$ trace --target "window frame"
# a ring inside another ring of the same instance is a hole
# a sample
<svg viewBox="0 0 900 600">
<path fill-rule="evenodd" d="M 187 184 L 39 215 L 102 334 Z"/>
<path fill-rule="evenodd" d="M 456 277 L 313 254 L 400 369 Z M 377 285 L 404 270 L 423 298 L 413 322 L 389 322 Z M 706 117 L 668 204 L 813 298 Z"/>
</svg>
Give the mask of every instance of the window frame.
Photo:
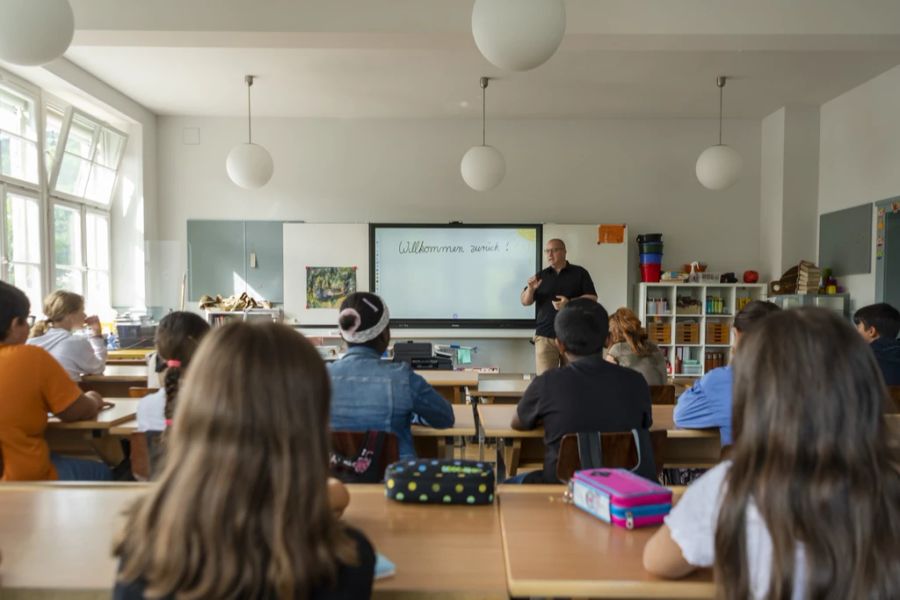
<svg viewBox="0 0 900 600">
<path fill-rule="evenodd" d="M 112 269 L 111 244 L 112 240 L 111 221 L 111 215 L 110 211 L 103 210 L 86 204 L 57 198 L 51 198 L 50 215 L 50 226 L 52 249 L 51 255 L 52 259 L 50 267 L 51 279 L 51 287 L 55 288 L 58 266 L 56 262 L 55 215 L 56 206 L 62 206 L 78 212 L 78 221 L 80 232 L 80 252 L 81 260 L 79 265 L 72 265 L 65 268 L 78 271 L 81 277 L 82 285 L 82 294 L 88 301 L 88 272 L 101 272 L 106 273 L 110 283 L 110 293 L 106 301 L 106 306 L 111 308 Z M 92 268 L 88 265 L 87 250 L 87 216 L 91 213 L 105 217 L 107 221 L 107 249 L 109 250 L 107 258 L 107 269 Z"/>
<path fill-rule="evenodd" d="M 89 114 L 74 107 L 70 106 L 65 109 L 64 118 L 53 159 L 53 164 L 47 182 L 47 192 L 49 197 L 71 202 L 88 205 L 107 212 L 111 211 L 122 163 L 129 138 L 128 134 Z M 114 168 L 99 165 L 104 168 L 112 168 L 114 172 L 114 178 L 108 205 L 83 197 L 79 197 L 56 189 L 63 159 L 65 155 L 72 123 L 75 116 L 82 118 L 97 126 L 93 134 L 92 143 L 92 155 L 90 159 L 80 158 L 89 161 L 91 168 L 97 163 L 96 159 L 98 139 L 102 130 L 106 129 L 121 136 L 124 141 Z M 46 123 L 46 111 L 42 111 L 42 123 Z M 59 106 L 54 106 L 54 110 L 60 110 Z"/>
<path fill-rule="evenodd" d="M 0 86 L 11 88 L 14 92 L 30 98 L 35 107 L 37 140 L 33 141 L 11 132 L 6 132 L 8 134 L 36 145 L 37 155 L 38 181 L 32 182 L 0 173 L 0 183 L 6 183 L 42 194 L 42 191 L 46 184 L 46 168 L 43 155 L 44 115 L 44 106 L 40 88 L 32 86 L 0 70 Z"/>
<path fill-rule="evenodd" d="M 0 280 L 9 281 L 11 267 L 15 265 L 21 265 L 37 267 L 40 274 L 39 280 L 40 284 L 39 295 L 42 300 L 46 293 L 47 286 L 45 264 L 46 266 L 46 251 L 44 241 L 44 207 L 42 195 L 37 191 L 0 181 Z M 13 260 L 8 252 L 6 226 L 7 205 L 10 194 L 26 197 L 37 201 L 38 209 L 39 262 L 35 262 Z"/>
</svg>

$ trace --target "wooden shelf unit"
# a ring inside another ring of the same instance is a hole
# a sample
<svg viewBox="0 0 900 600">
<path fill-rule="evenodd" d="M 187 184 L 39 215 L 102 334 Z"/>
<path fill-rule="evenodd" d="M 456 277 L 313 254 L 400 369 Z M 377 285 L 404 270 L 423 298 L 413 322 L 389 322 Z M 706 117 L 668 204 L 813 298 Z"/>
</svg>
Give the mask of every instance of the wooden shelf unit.
<svg viewBox="0 0 900 600">
<path fill-rule="evenodd" d="M 707 355 L 714 356 L 725 365 L 730 362 L 733 339 L 731 328 L 734 316 L 747 300 L 766 300 L 766 286 L 762 284 L 747 284 L 658 282 L 660 283 L 638 283 L 635 302 L 638 315 L 654 342 L 661 347 L 672 367 L 671 377 L 700 377 L 707 371 Z M 694 321 L 699 328 L 699 343 L 677 343 L 679 326 Z M 675 372 L 676 358 L 679 348 L 683 359 L 699 361 L 699 368 L 691 372 Z M 727 327 L 727 334 L 724 338 L 720 335 L 713 339 L 708 339 L 708 324 L 713 324 L 712 329 L 722 326 Z M 664 300 L 667 311 L 663 314 L 655 314 L 655 308 L 661 304 L 656 300 Z M 678 304 L 679 298 L 688 298 L 691 302 L 683 302 L 680 310 Z M 659 334 L 662 330 L 668 333 L 668 339 L 662 339 Z M 707 302 L 708 297 L 715 299 L 715 303 Z"/>
</svg>

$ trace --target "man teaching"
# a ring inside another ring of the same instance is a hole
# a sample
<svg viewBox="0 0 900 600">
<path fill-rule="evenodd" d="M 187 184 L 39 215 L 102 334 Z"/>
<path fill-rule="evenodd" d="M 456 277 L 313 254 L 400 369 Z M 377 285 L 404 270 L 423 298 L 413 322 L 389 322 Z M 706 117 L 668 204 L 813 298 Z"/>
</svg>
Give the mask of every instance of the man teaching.
<svg viewBox="0 0 900 600">
<path fill-rule="evenodd" d="M 595 287 L 587 270 L 582 267 L 567 263 L 565 243 L 559 239 L 552 239 L 547 242 L 544 250 L 549 266 L 530 278 L 520 297 L 522 305 L 529 306 L 536 303 L 536 330 L 534 338 L 536 363 L 536 374 L 540 375 L 545 371 L 565 364 L 565 356 L 560 353 L 556 343 L 556 334 L 554 330 L 554 320 L 558 311 L 564 307 L 568 302 L 577 298 L 597 299 Z"/>
</svg>

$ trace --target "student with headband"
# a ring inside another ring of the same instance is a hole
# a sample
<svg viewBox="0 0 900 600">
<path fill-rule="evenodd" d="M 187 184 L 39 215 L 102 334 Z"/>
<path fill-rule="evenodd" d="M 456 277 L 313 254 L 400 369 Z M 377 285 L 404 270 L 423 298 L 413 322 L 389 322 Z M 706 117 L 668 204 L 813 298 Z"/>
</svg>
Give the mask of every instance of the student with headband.
<svg viewBox="0 0 900 600">
<path fill-rule="evenodd" d="M 342 337 L 348 343 L 348 350 L 344 357 L 328 366 L 332 382 L 331 429 L 337 431 L 388 431 L 398 436 L 400 459 L 415 457 L 411 428 L 412 423 L 440 429 L 454 426 L 454 415 L 451 405 L 405 363 L 396 363 L 380 360 L 390 343 L 389 314 L 388 308 L 379 296 L 366 292 L 357 292 L 349 295 L 340 306 L 339 325 Z"/>
</svg>

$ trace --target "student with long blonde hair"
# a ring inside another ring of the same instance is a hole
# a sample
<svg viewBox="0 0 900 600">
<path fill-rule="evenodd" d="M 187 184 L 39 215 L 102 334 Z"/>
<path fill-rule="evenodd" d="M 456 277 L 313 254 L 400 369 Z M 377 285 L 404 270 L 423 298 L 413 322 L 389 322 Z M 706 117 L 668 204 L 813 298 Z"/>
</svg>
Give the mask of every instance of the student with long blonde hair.
<svg viewBox="0 0 900 600">
<path fill-rule="evenodd" d="M 637 371 L 642 374 L 649 385 L 664 385 L 667 380 L 666 359 L 659 347 L 650 340 L 642 327 L 640 319 L 628 308 L 622 306 L 609 317 L 609 345 L 606 356 L 608 361 Z"/>
<path fill-rule="evenodd" d="M 719 597 L 731 600 L 750 598 L 783 599 L 787 598 L 892 600 L 900 597 L 900 448 L 891 444 L 883 409 L 889 397 L 877 364 L 862 339 L 845 320 L 825 309 L 806 308 L 771 314 L 745 336 L 734 362 L 734 443 L 731 460 L 721 463 L 692 484 L 644 549 L 644 566 L 654 574 L 679 578 L 699 567 L 714 566 Z"/>
<path fill-rule="evenodd" d="M 43 309 L 46 319 L 39 321 L 32 327 L 28 344 L 44 348 L 59 362 L 74 381 L 80 381 L 82 374 L 101 374 L 105 368 L 107 357 L 107 349 L 102 334 L 100 320 L 95 316 L 86 316 L 84 298 L 78 294 L 62 290 L 57 290 L 48 295 L 43 302 Z M 73 335 L 72 331 L 80 329 L 86 325 L 90 327 L 91 333 L 87 339 Z"/>
<path fill-rule="evenodd" d="M 205 337 L 183 382 L 173 422 L 168 431 L 165 465 L 156 485 L 127 511 L 127 522 L 115 551 L 122 561 L 114 598 L 303 598 L 319 600 L 370 597 L 374 566 L 374 551 L 362 533 L 341 524 L 332 510 L 328 487 L 329 433 L 328 422 L 330 390 L 326 368 L 314 347 L 298 333 L 283 325 L 236 323 L 217 329 Z"/>
</svg>

